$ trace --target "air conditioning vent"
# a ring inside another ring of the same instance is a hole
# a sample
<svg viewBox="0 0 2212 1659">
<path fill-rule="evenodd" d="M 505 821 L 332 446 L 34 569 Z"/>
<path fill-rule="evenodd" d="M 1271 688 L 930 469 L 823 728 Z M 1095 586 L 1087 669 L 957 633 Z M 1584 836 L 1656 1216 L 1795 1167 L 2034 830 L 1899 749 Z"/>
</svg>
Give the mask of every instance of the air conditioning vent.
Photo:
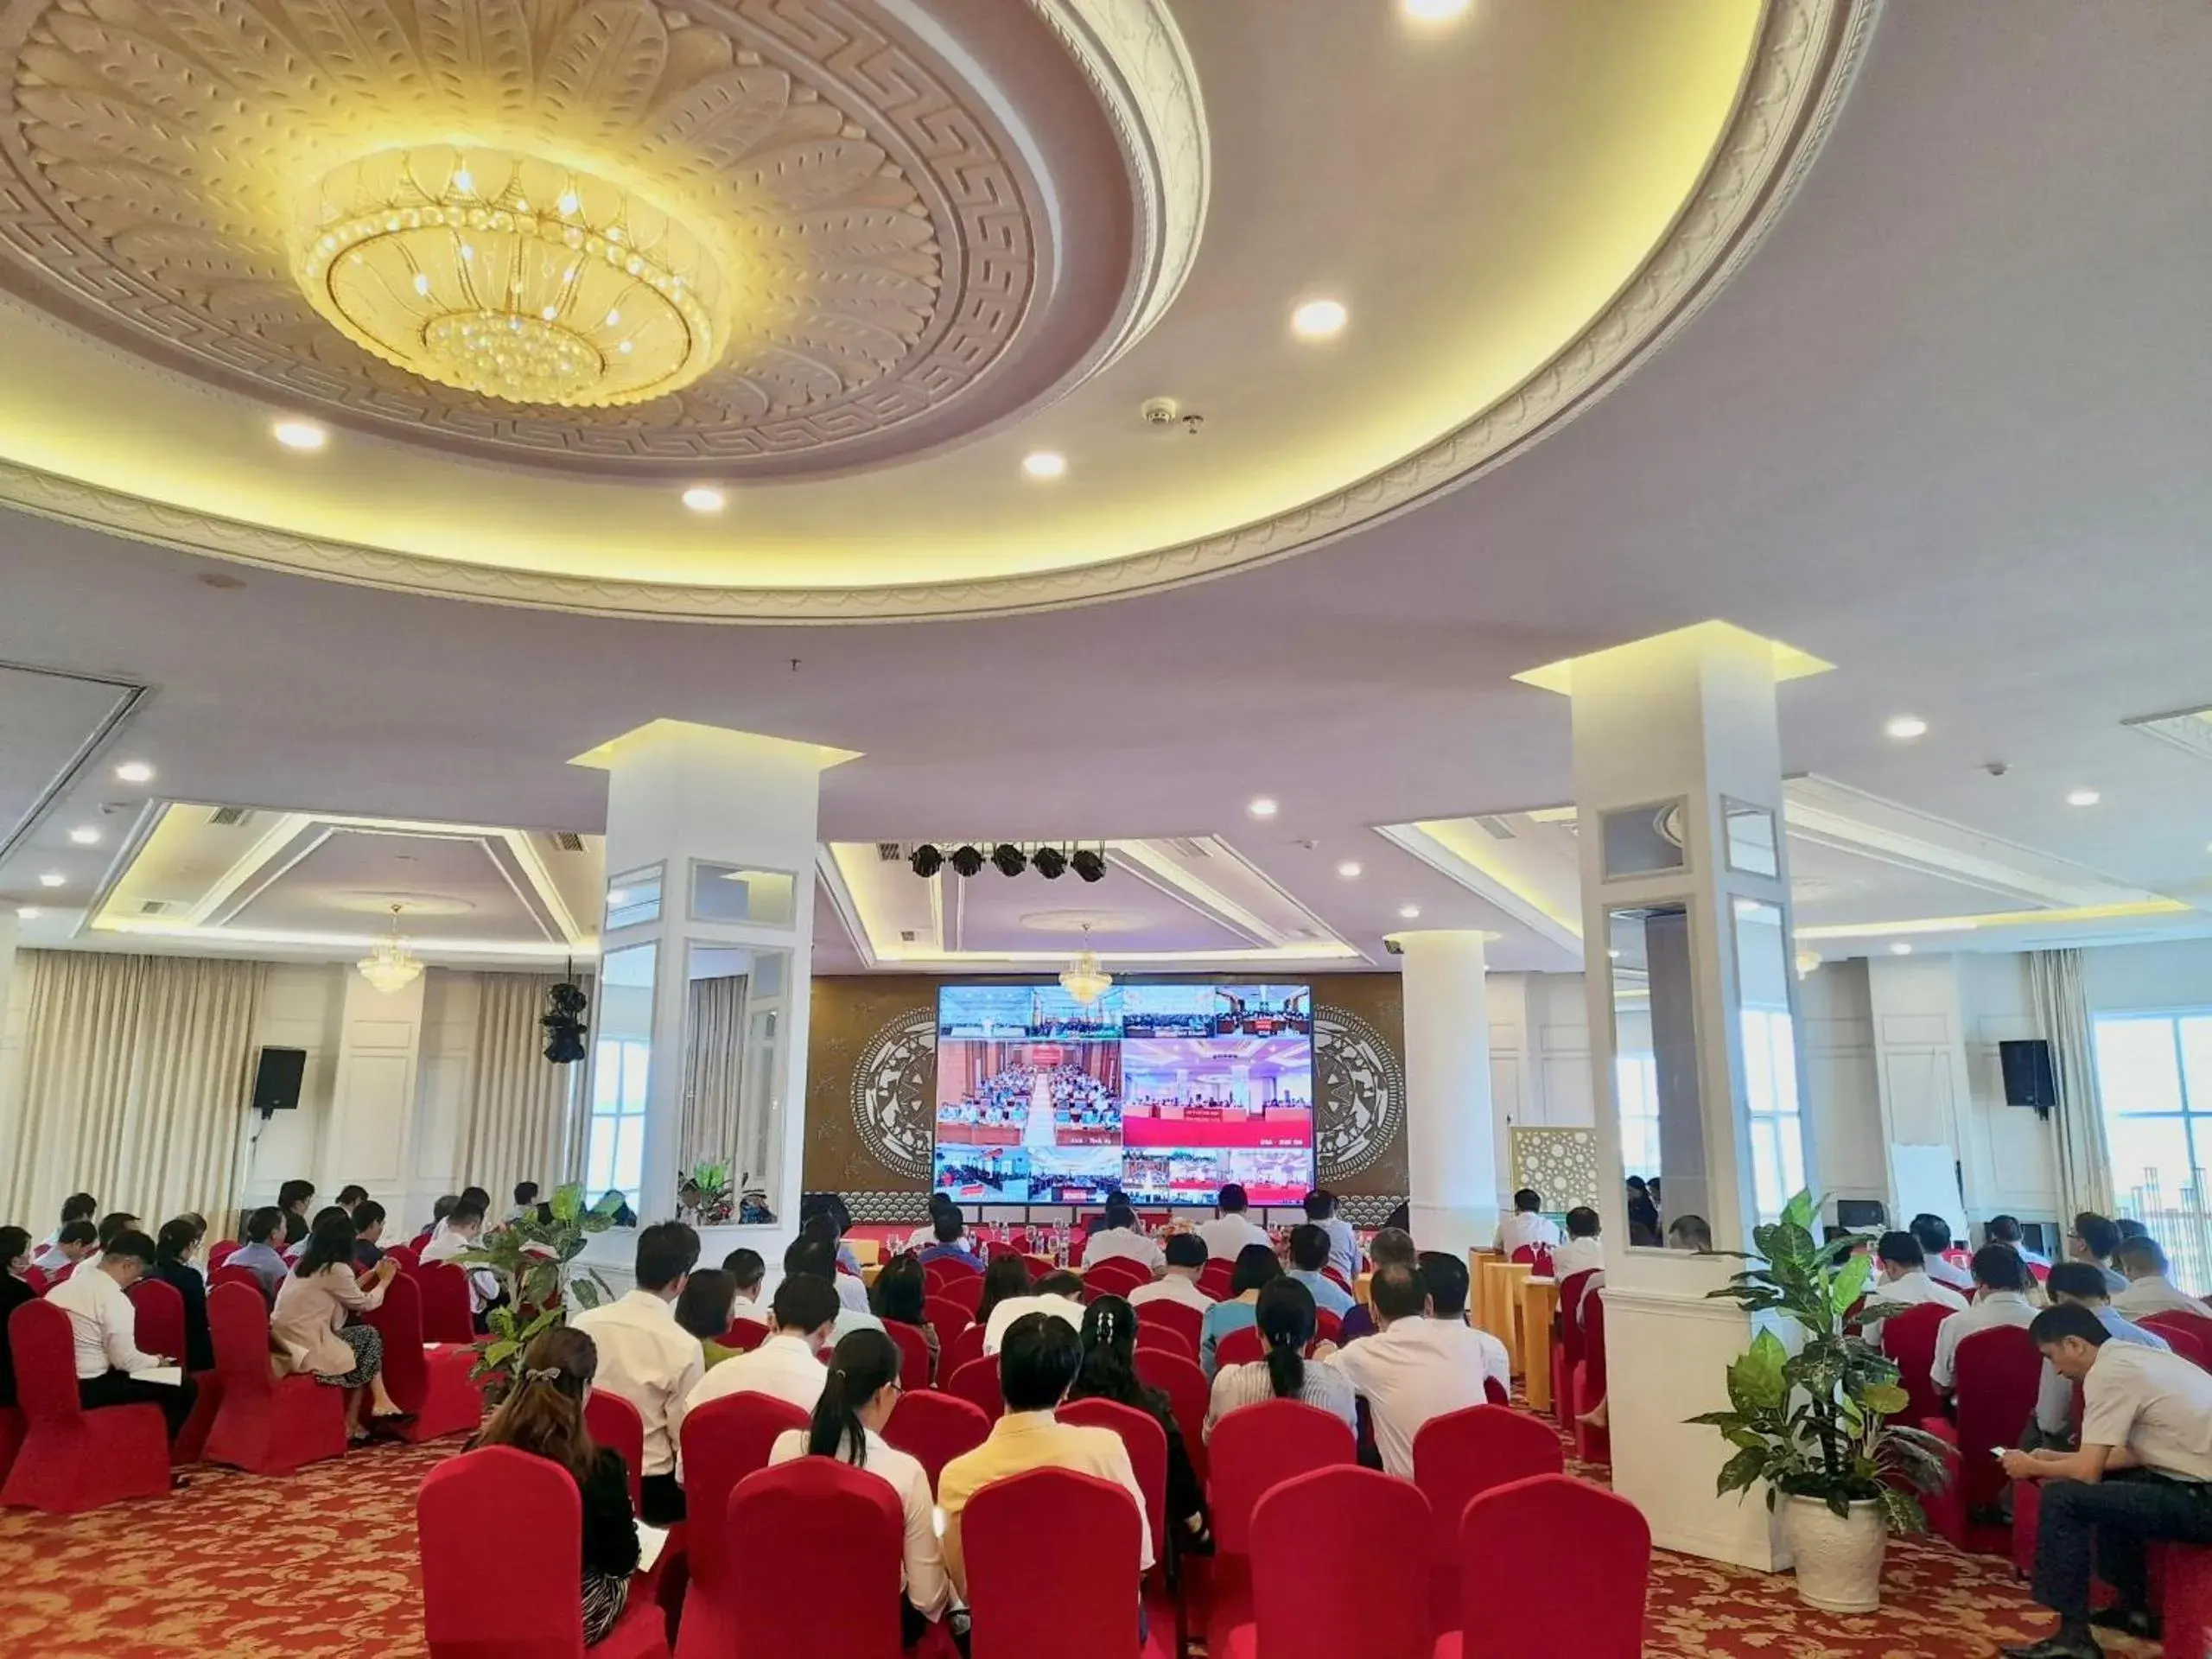
<svg viewBox="0 0 2212 1659">
<path fill-rule="evenodd" d="M 1193 859 L 1209 859 L 1211 855 L 1209 849 L 1198 841 L 1186 837 L 1171 838 L 1168 844 L 1179 856 Z"/>
<path fill-rule="evenodd" d="M 1495 839 L 1502 841 L 1517 839 L 1517 834 L 1503 817 L 1497 815 L 1478 815 L 1474 821 L 1483 828 Z"/>
<path fill-rule="evenodd" d="M 902 943 L 910 944 L 918 943 L 920 936 L 916 930 L 901 930 L 900 938 Z"/>
<path fill-rule="evenodd" d="M 168 912 L 172 907 L 170 901 L 160 899 L 149 899 L 140 902 L 139 913 L 143 915 L 157 915 Z"/>
<path fill-rule="evenodd" d="M 877 842 L 876 847 L 879 861 L 887 863 L 901 863 L 906 861 L 906 855 L 901 842 Z"/>
<path fill-rule="evenodd" d="M 573 832 L 556 832 L 551 838 L 554 843 L 560 850 L 569 853 L 582 853 L 585 849 L 582 835 Z"/>
<path fill-rule="evenodd" d="M 230 827 L 244 823 L 251 815 L 251 809 L 234 806 L 223 806 L 211 810 L 208 822 L 213 825 Z"/>
</svg>

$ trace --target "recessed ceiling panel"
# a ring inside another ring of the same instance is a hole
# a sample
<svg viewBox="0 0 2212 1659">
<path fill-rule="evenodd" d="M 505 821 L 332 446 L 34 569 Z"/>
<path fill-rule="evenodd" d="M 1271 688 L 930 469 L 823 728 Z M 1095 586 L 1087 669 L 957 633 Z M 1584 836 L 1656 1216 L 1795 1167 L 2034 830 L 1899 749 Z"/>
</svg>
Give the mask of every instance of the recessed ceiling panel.
<svg viewBox="0 0 2212 1659">
<path fill-rule="evenodd" d="M 15 849 L 81 763 L 131 708 L 143 688 L 125 682 L 63 673 L 22 665 L 0 664 L 0 861 Z"/>
</svg>

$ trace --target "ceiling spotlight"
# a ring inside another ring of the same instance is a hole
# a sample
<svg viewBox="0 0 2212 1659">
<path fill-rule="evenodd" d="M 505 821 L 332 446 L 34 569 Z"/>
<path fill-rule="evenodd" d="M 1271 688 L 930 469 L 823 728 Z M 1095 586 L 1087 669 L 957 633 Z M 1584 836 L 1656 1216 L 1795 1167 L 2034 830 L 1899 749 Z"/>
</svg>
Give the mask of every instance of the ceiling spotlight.
<svg viewBox="0 0 2212 1659">
<path fill-rule="evenodd" d="M 41 874 L 37 878 L 41 886 L 48 888 L 58 888 L 65 886 L 67 877 L 61 872 L 48 872 Z"/>
<path fill-rule="evenodd" d="M 1883 729 L 1891 739 L 1900 741 L 1910 741 L 1924 735 L 1928 729 L 1928 723 L 1917 715 L 1900 715 L 1888 721 Z"/>
<path fill-rule="evenodd" d="M 1421 912 L 1418 906 L 1408 904 L 1401 906 L 1397 912 L 1401 918 L 1409 920 L 1418 918 Z"/>
<path fill-rule="evenodd" d="M 1336 872 L 1341 879 L 1351 880 L 1358 878 L 1363 873 L 1363 866 L 1356 861 L 1345 861 L 1337 865 Z"/>
<path fill-rule="evenodd" d="M 126 783 L 141 784 L 150 782 L 155 776 L 154 768 L 149 765 L 142 761 L 126 761 L 115 767 L 115 777 Z"/>
<path fill-rule="evenodd" d="M 1317 299 L 1302 303 L 1293 311 L 1291 321 L 1294 333 L 1302 339 L 1319 340 L 1332 337 L 1342 330 L 1348 320 L 1348 311 L 1341 302 L 1332 299 Z"/>
<path fill-rule="evenodd" d="M 1087 883 L 1095 883 L 1103 880 L 1106 873 L 1106 864 L 1102 852 L 1090 848 L 1077 851 L 1070 859 L 1069 866 L 1079 878 Z"/>
<path fill-rule="evenodd" d="M 1280 806 L 1274 798 L 1261 797 L 1254 798 L 1248 805 L 1248 814 L 1255 819 L 1268 820 L 1276 817 Z"/>
<path fill-rule="evenodd" d="M 1027 867 L 1029 861 L 1022 850 L 1013 843 L 1001 843 L 995 847 L 990 856 L 991 864 L 1007 878 L 1019 877 Z"/>
<path fill-rule="evenodd" d="M 911 867 L 916 875 L 925 879 L 934 877 L 942 868 L 945 861 L 940 849 L 933 844 L 924 843 L 916 848 L 910 859 Z"/>
<path fill-rule="evenodd" d="M 1411 21 L 1422 23 L 1435 23 L 1447 22 L 1459 17 L 1468 10 L 1471 0 L 1401 0 L 1401 8 L 1404 16 Z"/>
<path fill-rule="evenodd" d="M 68 839 L 77 846 L 97 846 L 102 839 L 100 830 L 93 826 L 83 825 L 73 828 L 68 833 Z"/>
<path fill-rule="evenodd" d="M 1067 856 L 1057 848 L 1048 846 L 1039 849 L 1031 855 L 1030 862 L 1037 874 L 1047 880 L 1057 880 L 1066 872 L 1070 863 Z"/>
<path fill-rule="evenodd" d="M 972 878 L 979 873 L 984 863 L 983 855 L 972 844 L 963 844 L 950 855 L 950 861 L 956 873 L 962 878 Z"/>
<path fill-rule="evenodd" d="M 2076 807 L 2088 807 L 2096 805 L 2101 799 L 2100 791 L 2092 788 L 2078 788 L 2069 791 L 2065 798 L 2068 804 Z"/>
<path fill-rule="evenodd" d="M 1064 455 L 1052 451 L 1035 451 L 1026 456 L 1021 464 L 1026 474 L 1032 478 L 1042 480 L 1057 480 L 1065 473 L 1067 464 Z"/>
<path fill-rule="evenodd" d="M 25 906 L 17 907 L 16 913 L 18 918 L 23 920 L 35 920 L 42 914 L 41 911 L 36 906 Z"/>
<path fill-rule="evenodd" d="M 687 508 L 697 513 L 707 514 L 720 512 L 725 506 L 727 499 L 724 492 L 717 487 L 702 485 L 691 486 L 682 493 L 681 500 Z"/>
<path fill-rule="evenodd" d="M 1912 953 L 1913 948 L 1910 943 L 1903 941 L 1891 943 L 1888 948 L 1891 953 L 1897 956 L 1906 956 Z"/>
<path fill-rule="evenodd" d="M 282 446 L 298 452 L 312 452 L 322 449 L 328 441 L 326 429 L 313 422 L 299 419 L 287 419 L 277 422 L 271 429 L 272 435 Z"/>
</svg>

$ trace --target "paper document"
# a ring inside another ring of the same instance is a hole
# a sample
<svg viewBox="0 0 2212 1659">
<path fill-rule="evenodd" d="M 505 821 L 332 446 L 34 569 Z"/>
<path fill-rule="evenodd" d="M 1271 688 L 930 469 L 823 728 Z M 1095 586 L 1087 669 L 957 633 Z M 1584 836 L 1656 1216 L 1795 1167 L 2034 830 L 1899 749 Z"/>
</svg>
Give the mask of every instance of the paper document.
<svg viewBox="0 0 2212 1659">
<path fill-rule="evenodd" d="M 639 1549 L 639 1573 L 651 1572 L 667 1545 L 668 1530 L 638 1520 L 635 1523 Z"/>
<path fill-rule="evenodd" d="M 179 1366 L 159 1366 L 138 1370 L 130 1374 L 134 1380 L 174 1386 L 181 1385 L 184 1373 Z"/>
</svg>

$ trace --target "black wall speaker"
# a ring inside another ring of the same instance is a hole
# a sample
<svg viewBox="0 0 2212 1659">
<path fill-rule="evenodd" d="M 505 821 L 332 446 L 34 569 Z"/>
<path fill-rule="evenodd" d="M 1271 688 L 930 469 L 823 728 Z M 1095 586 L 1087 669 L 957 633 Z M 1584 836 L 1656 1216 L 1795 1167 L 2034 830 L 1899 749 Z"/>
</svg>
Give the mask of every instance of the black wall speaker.
<svg viewBox="0 0 2212 1659">
<path fill-rule="evenodd" d="M 252 1108 L 265 1117 L 276 1110 L 288 1110 L 298 1108 L 307 1053 L 304 1049 L 266 1046 L 260 1049 L 253 1087 Z"/>
<path fill-rule="evenodd" d="M 2043 1039 L 2002 1040 L 1999 1045 L 2006 1102 L 2009 1105 L 2031 1108 L 2046 1116 L 2059 1102 L 2050 1044 Z"/>
</svg>

